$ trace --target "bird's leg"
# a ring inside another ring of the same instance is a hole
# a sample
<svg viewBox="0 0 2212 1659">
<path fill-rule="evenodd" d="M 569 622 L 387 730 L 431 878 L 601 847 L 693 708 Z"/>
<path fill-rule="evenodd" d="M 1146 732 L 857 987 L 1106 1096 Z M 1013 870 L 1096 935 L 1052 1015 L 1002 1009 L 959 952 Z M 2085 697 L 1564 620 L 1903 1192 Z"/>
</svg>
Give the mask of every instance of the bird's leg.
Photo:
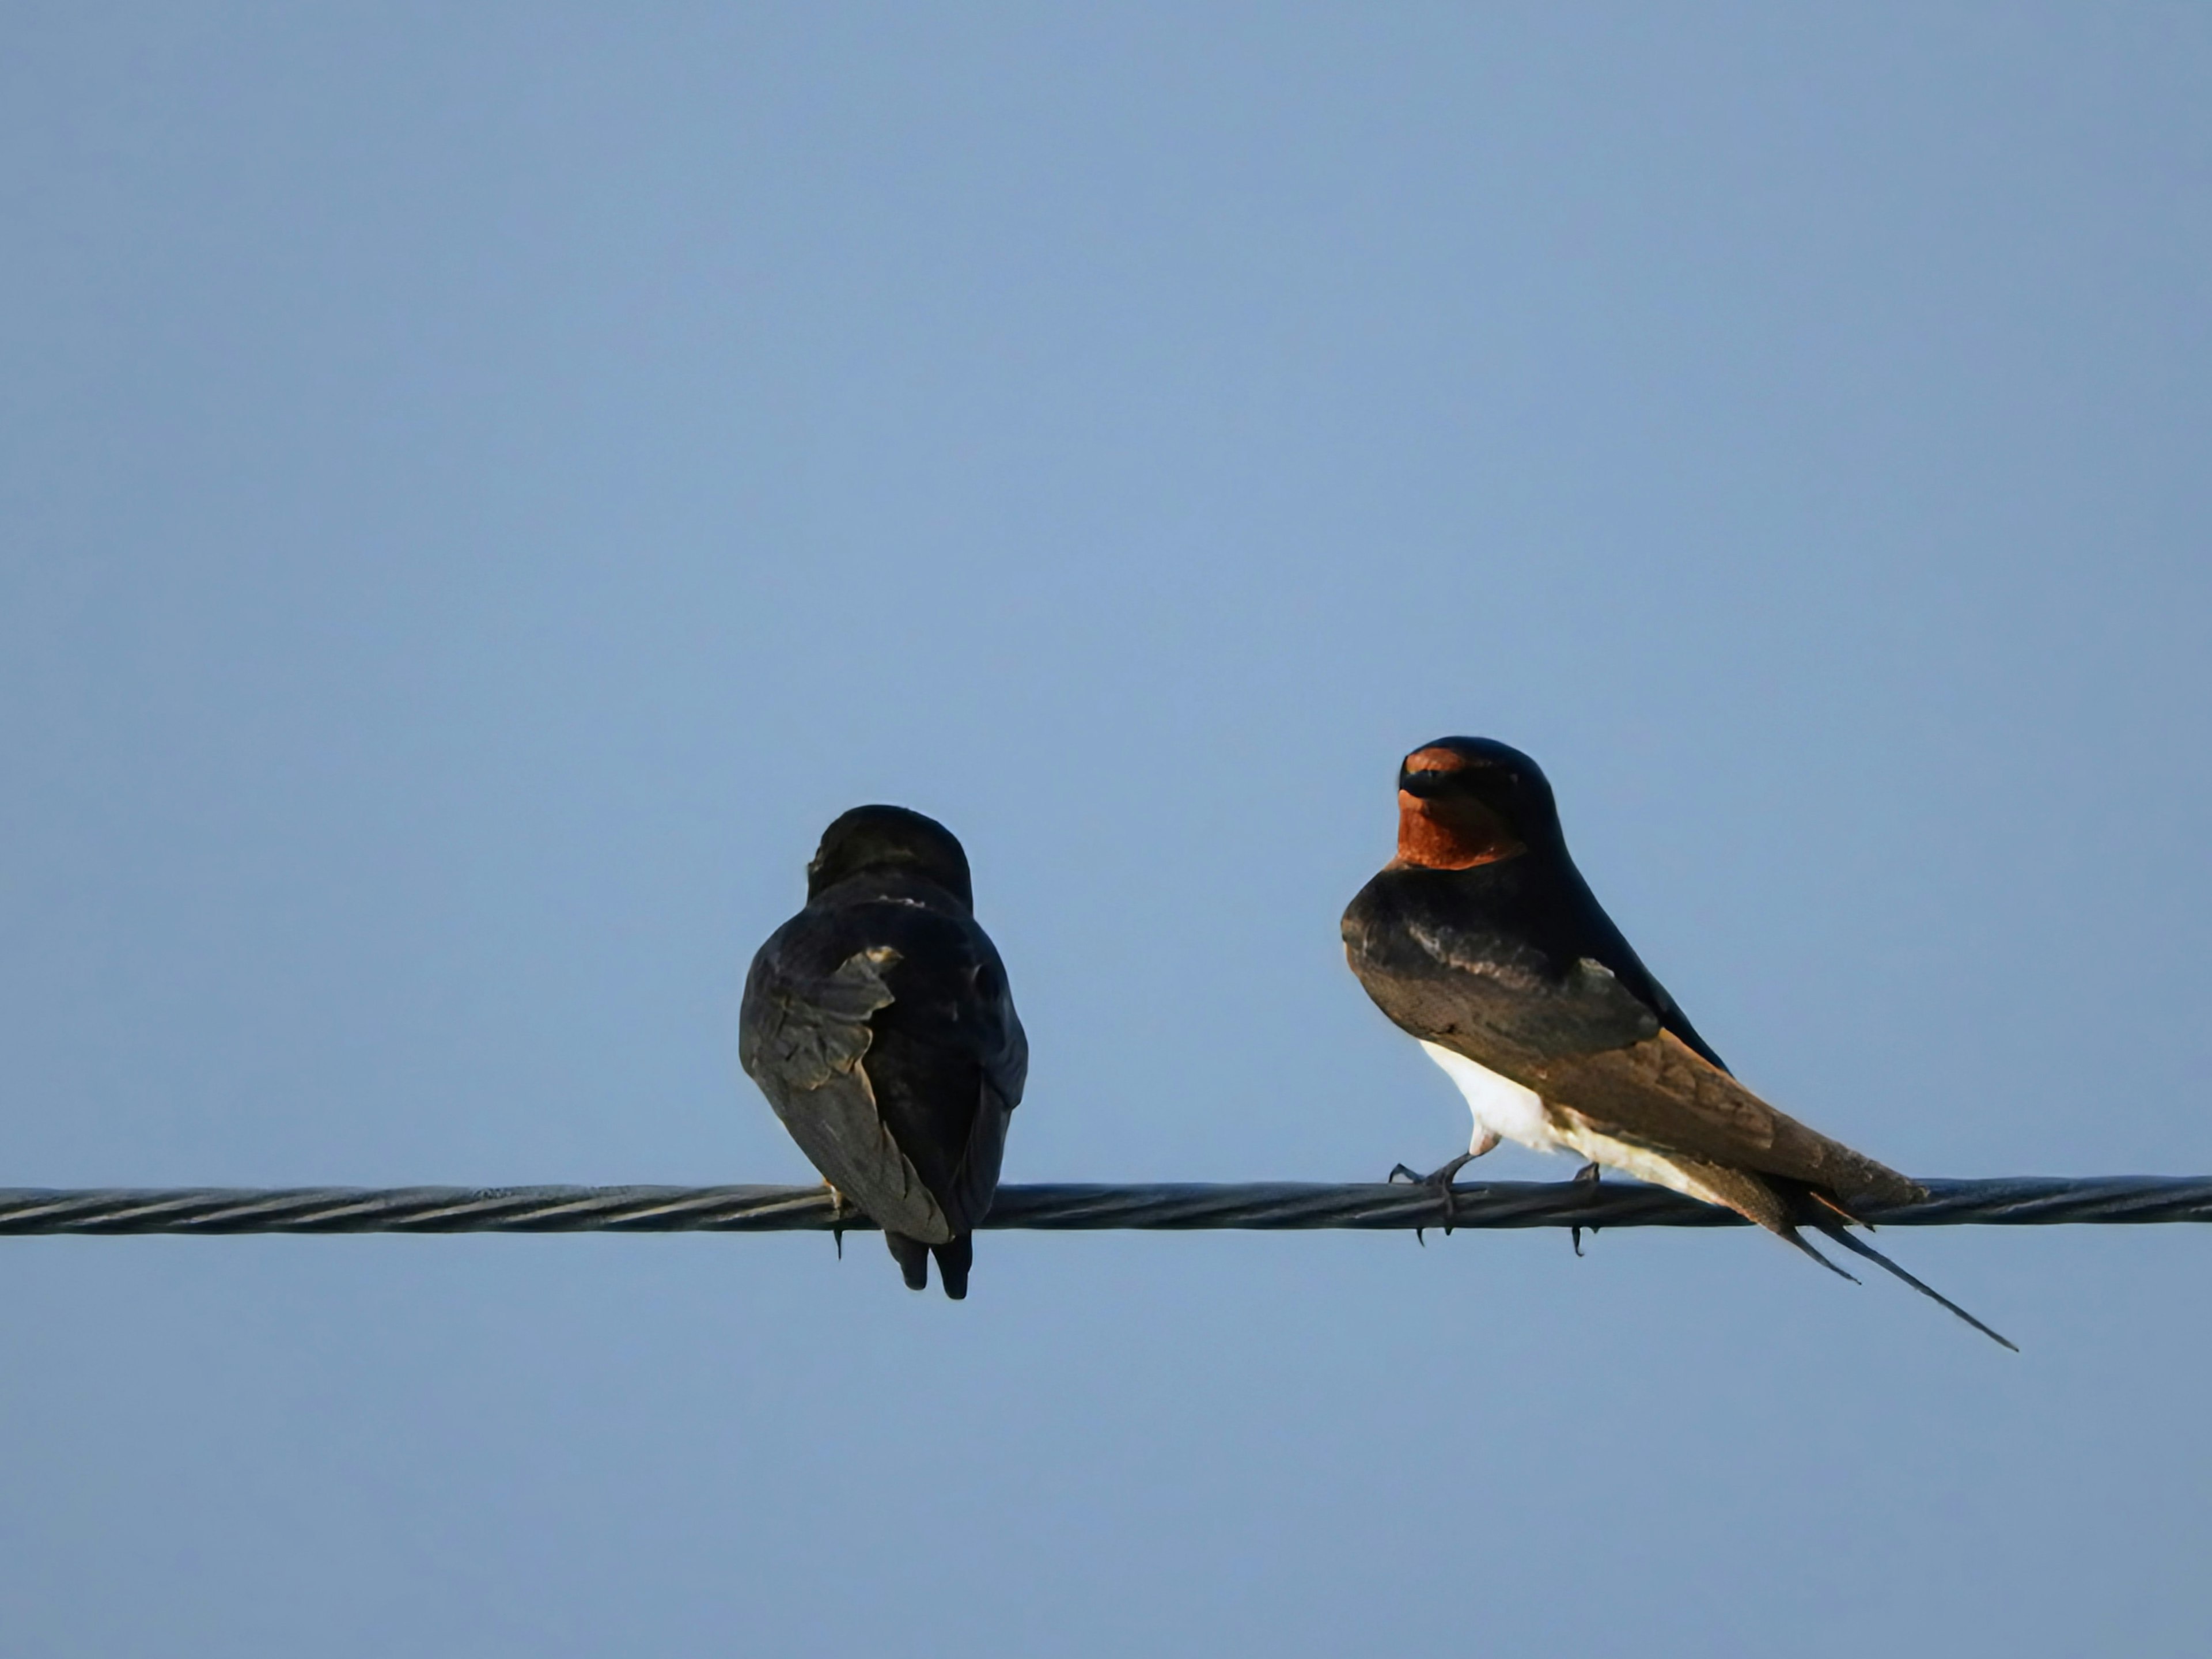
<svg viewBox="0 0 2212 1659">
<path fill-rule="evenodd" d="M 1484 1130 L 1467 1152 L 1425 1176 L 1401 1163 L 1394 1166 L 1387 1180 L 1394 1182 L 1402 1176 L 1412 1184 L 1437 1187 L 1443 1214 L 1443 1231 L 1449 1237 L 1456 1218 L 1453 1182 L 1457 1171 L 1468 1163 L 1492 1151 L 1500 1142 L 1501 1137 L 1494 1131 Z M 1416 1226 L 1417 1242 L 1425 1246 L 1425 1227 Z"/>
<path fill-rule="evenodd" d="M 1595 1185 L 1601 1177 L 1601 1166 L 1593 1159 L 1586 1163 L 1576 1173 L 1572 1180 L 1577 1182 Z M 1575 1255 L 1579 1259 L 1583 1254 L 1581 1244 L 1583 1228 L 1579 1225 L 1571 1225 L 1571 1240 Z M 1593 1227 L 1590 1230 L 1594 1235 L 1597 1229 Z"/>
<path fill-rule="evenodd" d="M 825 1182 L 824 1187 L 830 1201 L 832 1212 L 832 1235 L 837 1257 L 842 1261 L 842 1219 L 847 1203 L 841 1192 L 831 1183 Z"/>
</svg>

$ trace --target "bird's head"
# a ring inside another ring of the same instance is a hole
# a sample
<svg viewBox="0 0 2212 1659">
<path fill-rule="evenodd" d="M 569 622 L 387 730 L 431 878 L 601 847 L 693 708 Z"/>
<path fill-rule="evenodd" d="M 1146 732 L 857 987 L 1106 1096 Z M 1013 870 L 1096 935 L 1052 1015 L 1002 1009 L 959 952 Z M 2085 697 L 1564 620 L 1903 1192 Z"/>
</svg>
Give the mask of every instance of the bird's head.
<svg viewBox="0 0 2212 1659">
<path fill-rule="evenodd" d="M 1466 869 L 1515 857 L 1534 846 L 1547 846 L 1559 839 L 1557 812 L 1550 787 L 1538 766 L 1528 756 L 1492 739 L 1457 737 L 1439 739 L 1407 754 L 1399 772 L 1399 863 L 1436 869 Z"/>
<path fill-rule="evenodd" d="M 972 891 L 969 865 L 959 841 L 945 826 L 921 814 L 896 805 L 872 805 L 854 808 L 839 816 L 824 831 L 816 854 L 807 867 L 807 892 L 810 902 L 832 886 L 857 874 L 903 872 L 928 880 L 972 908 Z"/>
</svg>

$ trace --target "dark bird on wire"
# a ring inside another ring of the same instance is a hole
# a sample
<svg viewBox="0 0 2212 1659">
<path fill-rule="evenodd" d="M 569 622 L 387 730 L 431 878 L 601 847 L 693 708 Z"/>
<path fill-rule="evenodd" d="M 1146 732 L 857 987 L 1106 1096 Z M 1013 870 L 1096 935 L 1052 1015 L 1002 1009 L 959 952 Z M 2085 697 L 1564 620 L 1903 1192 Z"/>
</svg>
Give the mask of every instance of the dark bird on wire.
<svg viewBox="0 0 2212 1659">
<path fill-rule="evenodd" d="M 947 1297 L 964 1297 L 972 1260 L 972 1231 L 988 1212 L 997 1188 L 1008 1123 L 1024 1091 L 1028 1048 L 997 950 L 973 916 L 969 868 L 959 841 L 935 820 L 894 805 L 866 805 L 848 811 L 830 825 L 807 871 L 807 906 L 763 944 L 749 971 L 740 1011 L 740 1060 L 842 1205 L 850 1203 L 878 1224 L 910 1289 L 925 1290 L 933 1254 Z"/>
<path fill-rule="evenodd" d="M 1416 1039 L 1465 1095 L 1474 1121 L 1469 1151 L 1425 1177 L 1401 1165 L 1392 1172 L 1437 1186 L 1449 1226 L 1453 1176 L 1507 1138 L 1537 1151 L 1579 1153 L 1587 1180 L 1606 1166 L 1737 1212 L 1849 1279 L 1799 1234 L 1807 1226 L 1881 1266 L 2008 1348 L 2013 1344 L 1845 1231 L 1860 1207 L 1907 1203 L 1927 1195 L 1917 1183 L 1786 1116 L 1737 1082 L 1601 909 L 1567 853 L 1551 787 L 1533 759 L 1495 740 L 1448 737 L 1407 755 L 1399 774 L 1398 854 L 1352 900 L 1341 927 L 1351 968 L 1383 1013 Z"/>
</svg>

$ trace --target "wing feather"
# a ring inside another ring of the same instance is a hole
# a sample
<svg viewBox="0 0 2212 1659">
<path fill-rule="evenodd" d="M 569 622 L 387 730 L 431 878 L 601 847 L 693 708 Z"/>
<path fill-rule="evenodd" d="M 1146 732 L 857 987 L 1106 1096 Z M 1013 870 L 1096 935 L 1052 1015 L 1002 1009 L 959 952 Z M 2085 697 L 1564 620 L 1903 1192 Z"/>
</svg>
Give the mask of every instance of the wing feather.
<svg viewBox="0 0 2212 1659">
<path fill-rule="evenodd" d="M 1797 1182 L 1832 1192 L 1845 1203 L 1895 1204 L 1926 1196 L 1918 1183 L 1782 1113 L 1691 1049 L 1670 1031 L 1626 1047 L 1531 1061 L 1523 1060 L 1505 1074 L 1578 1115 L 1602 1133 L 1662 1151 Z"/>
<path fill-rule="evenodd" d="M 854 953 L 827 975 L 797 973 L 764 949 L 749 976 L 740 1023 L 740 1060 L 803 1152 L 834 1187 L 881 1225 L 928 1243 L 949 1242 L 954 1232 L 939 1202 L 890 1133 L 864 1062 L 875 1037 L 871 1018 L 896 1001 L 884 975 L 900 959 L 896 949 L 879 945 Z"/>
<path fill-rule="evenodd" d="M 1592 955 L 1561 959 L 1487 922 L 1452 916 L 1423 888 L 1386 871 L 1358 896 L 1343 920 L 1349 963 L 1374 1000 L 1401 1030 L 1462 1054 L 1536 1092 L 1554 1115 L 1564 1113 L 1595 1134 L 1718 1170 L 1740 1170 L 1724 1202 L 1767 1225 L 1789 1206 L 1761 1177 L 1828 1190 L 1845 1203 L 1905 1203 L 1923 1194 L 1917 1183 L 1777 1110 L 1662 1020 L 1673 1006 L 1628 952 L 1629 980 Z M 1644 982 L 1667 1008 L 1655 1010 L 1630 981 Z"/>
</svg>

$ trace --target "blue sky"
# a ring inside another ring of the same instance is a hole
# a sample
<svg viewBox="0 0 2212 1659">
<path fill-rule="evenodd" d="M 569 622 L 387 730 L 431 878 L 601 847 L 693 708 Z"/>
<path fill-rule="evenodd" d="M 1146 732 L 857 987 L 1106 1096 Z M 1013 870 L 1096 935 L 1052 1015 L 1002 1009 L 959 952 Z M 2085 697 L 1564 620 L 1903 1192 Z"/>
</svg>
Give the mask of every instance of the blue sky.
<svg viewBox="0 0 2212 1659">
<path fill-rule="evenodd" d="M 1035 1048 L 1008 1179 L 1370 1179 L 1464 1146 L 1464 1107 L 1344 970 L 1336 916 L 1389 850 L 1397 757 L 1449 732 L 1503 737 L 1544 761 L 1592 884 L 1706 1036 L 1769 1098 L 1883 1160 L 1923 1175 L 2212 1171 L 2199 965 L 2212 939 L 2208 418 L 2212 21 L 2189 7 L 1023 9 L 38 6 L 0 25 L 0 1182 L 17 1184 L 804 1180 L 811 1173 L 735 1064 L 736 988 L 832 815 L 867 799 L 927 810 L 963 836 Z M 1492 1651 L 1723 1650 L 2195 1654 L 2212 1606 L 2203 1299 L 2212 1239 L 2166 1229 L 1915 1231 L 1895 1253 L 2023 1345 L 2010 1357 L 1889 1283 L 1852 1290 L 1750 1234 L 1606 1233 L 1577 1261 L 1563 1236 L 985 1236 L 967 1304 L 908 1297 L 876 1244 L 763 1238 L 23 1240 L 0 1249 L 0 1618 L 27 1655 L 732 1651 L 1331 1653 L 1439 1639 Z M 1508 1149 L 1493 1174 L 1569 1172 Z"/>
</svg>

